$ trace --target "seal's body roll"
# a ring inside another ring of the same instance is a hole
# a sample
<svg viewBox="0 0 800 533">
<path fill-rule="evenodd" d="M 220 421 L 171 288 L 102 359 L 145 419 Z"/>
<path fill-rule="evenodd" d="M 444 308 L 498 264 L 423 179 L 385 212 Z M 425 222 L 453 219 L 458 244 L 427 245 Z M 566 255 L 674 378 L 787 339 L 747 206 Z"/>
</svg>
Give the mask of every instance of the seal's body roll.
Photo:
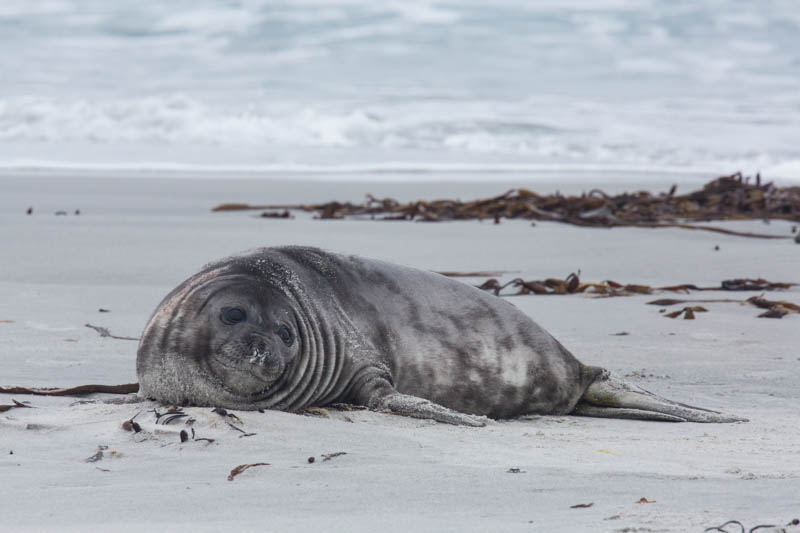
<svg viewBox="0 0 800 533">
<path fill-rule="evenodd" d="M 592 398 L 592 405 L 580 406 L 579 414 L 672 420 L 693 418 L 673 413 L 679 406 L 609 377 L 602 369 L 583 365 L 548 333 L 510 303 L 465 284 L 434 273 L 354 256 L 344 256 L 302 246 L 260 249 L 212 263 L 173 290 L 154 312 L 141 338 L 136 364 L 142 394 L 172 404 L 192 404 L 244 409 L 270 408 L 290 411 L 337 402 L 348 402 L 451 423 L 482 425 L 481 417 L 508 418 L 526 414 L 566 414 L 574 411 L 581 397 Z M 670 414 L 647 416 L 635 398 L 648 395 L 648 411 Z M 653 402 L 669 402 L 672 410 L 652 410 Z M 615 401 L 622 386 L 628 400 L 617 406 Z M 699 410 L 704 418 L 715 417 L 710 411 Z M 609 414 L 608 408 L 624 408 Z"/>
</svg>

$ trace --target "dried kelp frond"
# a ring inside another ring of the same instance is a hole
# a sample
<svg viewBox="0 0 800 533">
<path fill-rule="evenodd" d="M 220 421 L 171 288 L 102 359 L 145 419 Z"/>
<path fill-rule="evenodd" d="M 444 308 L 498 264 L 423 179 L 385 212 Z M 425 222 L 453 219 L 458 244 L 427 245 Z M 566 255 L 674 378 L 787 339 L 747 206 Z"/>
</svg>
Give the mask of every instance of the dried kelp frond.
<svg viewBox="0 0 800 533">
<path fill-rule="evenodd" d="M 709 312 L 706 308 L 699 306 L 692 306 L 686 307 L 680 310 L 665 314 L 664 316 L 668 318 L 676 318 L 682 314 L 684 319 L 692 320 L 695 319 L 695 313 L 700 312 Z"/>
<path fill-rule="evenodd" d="M 137 337 L 118 336 L 111 334 L 109 330 L 104 327 L 96 326 L 86 323 L 85 327 L 93 329 L 99 333 L 101 337 L 106 337 L 119 340 L 127 340 L 138 341 L 141 340 Z"/>
<path fill-rule="evenodd" d="M 780 307 L 784 308 L 790 312 L 796 313 L 800 313 L 800 306 L 787 301 L 776 301 L 768 300 L 758 296 L 754 296 L 745 300 L 749 303 L 758 307 L 766 309 L 771 309 L 776 307 Z"/>
<path fill-rule="evenodd" d="M 341 452 L 335 452 L 327 454 L 322 454 L 323 459 L 323 463 L 330 460 L 347 454 L 347 452 L 339 451 Z"/>
<path fill-rule="evenodd" d="M 505 271 L 469 271 L 465 272 L 455 271 L 439 271 L 438 274 L 448 277 L 492 277 L 501 276 L 510 272 Z"/>
<path fill-rule="evenodd" d="M 68 388 L 31 388 L 15 386 L 11 387 L 0 387 L 0 393 L 13 394 L 26 394 L 48 396 L 81 396 L 94 393 L 125 394 L 136 393 L 139 389 L 138 383 L 115 385 L 108 385 L 96 384 L 84 385 Z"/>
<path fill-rule="evenodd" d="M 686 303 L 742 303 L 742 300 L 732 299 L 657 299 L 646 303 L 651 305 L 666 306 L 664 307 Z"/>
<path fill-rule="evenodd" d="M 795 304 L 787 301 L 773 301 L 765 299 L 761 297 L 753 296 L 745 301 L 762 309 L 767 309 L 767 311 L 759 315 L 760 318 L 782 318 L 788 314 L 793 313 L 800 313 L 800 305 Z"/>
<path fill-rule="evenodd" d="M 263 218 L 289 219 L 294 218 L 288 210 L 284 210 L 279 212 L 273 211 L 266 211 L 261 213 L 260 217 Z"/>
<path fill-rule="evenodd" d="M 749 291 L 760 291 L 767 290 L 767 291 L 788 289 L 798 284 L 794 283 L 776 282 L 771 282 L 761 278 L 755 279 L 741 279 L 723 280 L 719 289 L 714 289 L 710 288 L 705 290 Z"/>
<path fill-rule="evenodd" d="M 261 462 L 259 463 L 243 464 L 239 465 L 233 469 L 228 476 L 228 481 L 233 481 L 236 476 L 237 476 L 246 470 L 250 468 L 261 466 L 269 466 L 268 463 Z"/>
<path fill-rule="evenodd" d="M 7 405 L 0 405 L 0 412 L 4 412 L 14 408 L 31 408 L 31 406 L 23 404 L 23 403 L 16 400 L 12 399 L 13 404 Z"/>
</svg>

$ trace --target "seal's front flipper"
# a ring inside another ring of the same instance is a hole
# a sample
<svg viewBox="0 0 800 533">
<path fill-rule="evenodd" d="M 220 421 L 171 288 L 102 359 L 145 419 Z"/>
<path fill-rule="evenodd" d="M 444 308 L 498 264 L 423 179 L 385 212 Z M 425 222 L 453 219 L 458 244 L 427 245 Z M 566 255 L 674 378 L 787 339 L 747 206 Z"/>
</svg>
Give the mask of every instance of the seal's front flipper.
<svg viewBox="0 0 800 533">
<path fill-rule="evenodd" d="M 486 425 L 486 418 L 457 412 L 444 406 L 416 396 L 411 396 L 397 392 L 393 386 L 386 380 L 378 378 L 371 381 L 361 388 L 355 396 L 356 402 L 378 411 L 390 411 L 395 414 L 420 418 L 425 418 L 459 426 L 482 427 Z"/>
<path fill-rule="evenodd" d="M 461 413 L 450 409 L 422 398 L 394 392 L 376 399 L 370 403 L 369 408 L 380 410 L 387 410 L 393 413 L 416 418 L 429 419 L 444 423 L 477 427 L 482 427 L 486 425 L 485 418 Z"/>
<path fill-rule="evenodd" d="M 458 412 L 420 397 L 400 393 L 394 387 L 388 378 L 382 375 L 372 375 L 357 385 L 349 396 L 348 401 L 365 406 L 373 410 L 386 411 L 405 416 L 424 419 L 429 419 L 443 423 L 476 427 L 482 427 L 486 425 L 487 418 Z"/>
<path fill-rule="evenodd" d="M 594 380 L 588 387 L 571 414 L 583 416 L 681 422 L 726 423 L 748 421 L 746 419 L 680 403 L 665 399 L 617 377 L 604 370 Z M 598 370 L 594 367 L 585 367 L 587 371 Z"/>
</svg>

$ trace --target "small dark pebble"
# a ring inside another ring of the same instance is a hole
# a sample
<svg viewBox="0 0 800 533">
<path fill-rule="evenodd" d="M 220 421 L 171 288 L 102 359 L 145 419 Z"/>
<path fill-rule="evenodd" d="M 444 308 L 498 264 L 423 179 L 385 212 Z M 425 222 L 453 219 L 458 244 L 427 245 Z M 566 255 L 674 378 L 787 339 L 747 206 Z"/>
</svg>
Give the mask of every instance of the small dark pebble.
<svg viewBox="0 0 800 533">
<path fill-rule="evenodd" d="M 715 245 L 714 249 L 715 251 L 719 251 L 720 249 L 719 245 Z"/>
<path fill-rule="evenodd" d="M 57 216 L 66 216 L 67 214 L 67 212 L 62 210 L 60 211 L 56 211 L 55 214 Z"/>
<path fill-rule="evenodd" d="M 9 453 L 9 455 L 13 455 L 14 451 L 13 453 L 13 450 L 10 450 Z"/>
<path fill-rule="evenodd" d="M 218 408 L 214 408 L 211 412 L 216 413 L 222 416 L 227 416 L 228 414 L 227 410 L 223 408 L 219 407 Z"/>
<path fill-rule="evenodd" d="M 309 456 L 307 460 L 310 464 L 315 462 L 315 457 L 313 456 Z"/>
<path fill-rule="evenodd" d="M 31 207 L 29 207 L 26 212 L 27 215 L 31 215 L 33 211 L 33 208 Z"/>
<path fill-rule="evenodd" d="M 510 468 L 507 470 L 507 474 L 508 473 L 516 474 L 525 473 L 525 471 L 520 469 L 521 468 Z"/>
<path fill-rule="evenodd" d="M 180 435 L 180 440 L 182 443 L 187 441 L 189 437 L 188 436 L 188 432 L 187 434 L 186 430 L 181 430 Z"/>
<path fill-rule="evenodd" d="M 260 408 L 258 410 L 259 413 L 265 413 L 265 410 Z"/>
<path fill-rule="evenodd" d="M 74 213 L 76 215 L 80 215 L 80 210 L 78 209 L 76 209 Z"/>
<path fill-rule="evenodd" d="M 103 308 L 99 308 L 98 311 L 99 312 L 103 313 L 107 313 L 111 311 L 108 309 Z"/>
</svg>

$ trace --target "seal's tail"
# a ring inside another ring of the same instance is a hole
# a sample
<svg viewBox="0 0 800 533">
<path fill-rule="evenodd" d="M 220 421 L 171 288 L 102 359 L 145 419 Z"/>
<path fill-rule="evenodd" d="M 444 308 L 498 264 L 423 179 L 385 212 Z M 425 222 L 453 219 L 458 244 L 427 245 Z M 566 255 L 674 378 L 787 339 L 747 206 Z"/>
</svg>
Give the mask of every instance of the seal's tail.
<svg viewBox="0 0 800 533">
<path fill-rule="evenodd" d="M 617 377 L 604 370 L 599 375 L 588 387 L 571 414 L 583 416 L 681 422 L 721 423 L 746 422 L 747 419 L 684 404 L 665 399 Z"/>
</svg>

